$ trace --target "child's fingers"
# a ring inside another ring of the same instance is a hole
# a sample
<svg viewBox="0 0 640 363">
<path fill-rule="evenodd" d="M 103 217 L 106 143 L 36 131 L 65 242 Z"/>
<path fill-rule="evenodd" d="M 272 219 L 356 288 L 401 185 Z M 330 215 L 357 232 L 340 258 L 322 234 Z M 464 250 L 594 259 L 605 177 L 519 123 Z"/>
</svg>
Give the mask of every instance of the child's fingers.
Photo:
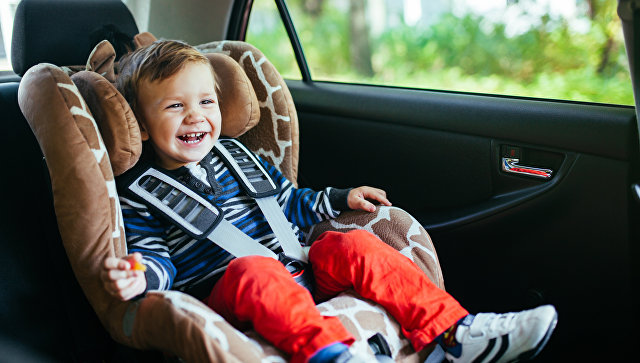
<svg viewBox="0 0 640 363">
<path fill-rule="evenodd" d="M 381 189 L 365 186 L 358 188 L 363 198 L 367 199 L 374 200 L 384 205 L 390 206 L 391 202 L 387 199 L 385 191 Z"/>
<path fill-rule="evenodd" d="M 366 186 L 362 186 L 351 190 L 348 196 L 348 204 L 351 209 L 355 210 L 359 209 L 370 212 L 374 212 L 376 208 L 374 204 L 369 201 L 369 200 L 381 202 L 381 203 L 386 205 L 390 205 L 386 198 L 386 193 L 382 190 Z"/>
<path fill-rule="evenodd" d="M 145 273 L 138 268 L 134 269 L 135 264 L 143 266 L 141 262 L 142 260 L 142 255 L 138 253 L 133 254 L 122 258 L 109 257 L 104 259 L 103 268 L 100 274 L 105 290 L 111 295 L 121 300 L 128 300 L 144 292 L 146 285 Z"/>
<path fill-rule="evenodd" d="M 131 268 L 131 267 L 130 263 L 125 260 L 126 259 L 111 257 L 109 257 L 105 259 L 104 264 L 104 268 L 108 270 L 116 269 L 121 270 L 127 270 Z"/>
<path fill-rule="evenodd" d="M 132 277 L 123 278 L 115 280 L 114 279 L 114 284 L 117 289 L 119 290 L 123 290 L 125 289 L 134 283 L 136 279 L 136 276 L 130 276 Z"/>
<path fill-rule="evenodd" d="M 104 260 L 104 268 L 108 270 L 114 269 L 123 270 L 129 270 L 134 269 L 134 264 L 136 261 L 140 264 L 137 265 L 142 265 L 142 261 L 143 259 L 140 253 L 137 252 L 122 258 L 109 257 Z"/>
<path fill-rule="evenodd" d="M 143 273 L 136 271 L 131 271 L 134 276 L 122 279 L 114 280 L 106 284 L 105 285 L 106 290 L 113 296 L 121 300 L 128 300 L 142 293 L 145 287 Z"/>
<path fill-rule="evenodd" d="M 144 277 L 140 278 L 137 278 L 132 285 L 130 294 L 132 294 L 126 299 L 129 299 L 139 295 L 143 293 L 147 287 L 146 283 L 146 279 Z M 143 275 L 142 271 L 137 273 Z"/>
<path fill-rule="evenodd" d="M 146 267 L 142 262 L 142 256 L 141 254 L 136 252 L 134 254 L 126 256 L 124 259 L 127 263 L 130 266 L 127 268 L 133 270 L 146 271 Z"/>
<path fill-rule="evenodd" d="M 122 301 L 128 300 L 144 292 L 146 286 L 142 277 L 141 279 L 141 272 L 135 270 L 136 276 L 129 279 L 121 280 L 117 295 Z"/>
<path fill-rule="evenodd" d="M 122 260 L 118 258 L 112 257 L 107 257 L 109 258 L 105 258 L 103 265 L 105 269 L 124 269 L 122 264 Z"/>
<path fill-rule="evenodd" d="M 109 279 L 114 281 L 117 280 L 127 279 L 136 276 L 135 271 L 131 270 L 112 269 L 108 271 L 107 276 Z"/>
<path fill-rule="evenodd" d="M 130 256 L 134 258 L 136 260 L 140 262 L 142 262 L 142 254 L 138 252 L 134 252 L 133 254 L 129 255 Z"/>
<path fill-rule="evenodd" d="M 375 207 L 372 203 L 368 201 L 362 196 L 357 196 L 359 197 L 356 197 L 351 208 L 355 210 L 359 209 L 371 212 L 375 211 Z"/>
<path fill-rule="evenodd" d="M 391 205 L 391 202 L 387 199 L 385 191 L 380 189 L 374 188 L 368 188 L 365 192 L 365 198 L 372 199 L 377 201 L 384 205 L 389 206 Z"/>
</svg>

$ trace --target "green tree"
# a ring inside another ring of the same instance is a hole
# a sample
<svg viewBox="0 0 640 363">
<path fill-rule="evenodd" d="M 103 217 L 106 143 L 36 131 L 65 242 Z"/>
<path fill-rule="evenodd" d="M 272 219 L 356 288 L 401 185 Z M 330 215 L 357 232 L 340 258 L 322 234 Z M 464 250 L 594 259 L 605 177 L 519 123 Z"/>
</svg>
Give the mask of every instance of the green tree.
<svg viewBox="0 0 640 363">
<path fill-rule="evenodd" d="M 427 25 L 408 26 L 400 19 L 390 23 L 374 36 L 369 33 L 364 7 L 371 4 L 366 0 L 286 0 L 312 72 L 312 79 L 322 80 L 513 95 L 611 103 L 632 104 L 633 99 L 620 23 L 616 11 L 617 0 L 575 0 L 579 10 L 580 28 L 576 28 L 576 20 L 546 13 L 533 20 L 534 12 L 528 12 L 528 21 L 532 26 L 515 34 L 507 30 L 507 24 L 472 13 L 463 14 L 445 13 Z M 289 49 L 287 36 L 278 19 L 277 11 L 272 10 L 274 20 L 257 22 L 260 30 L 251 33 L 253 25 L 249 25 L 250 35 L 249 40 L 262 49 L 284 75 L 298 74 L 295 59 Z M 524 13 L 532 6 L 535 0 L 509 0 L 507 5 Z M 274 8 L 273 0 L 255 0 L 253 13 L 265 3 Z"/>
</svg>

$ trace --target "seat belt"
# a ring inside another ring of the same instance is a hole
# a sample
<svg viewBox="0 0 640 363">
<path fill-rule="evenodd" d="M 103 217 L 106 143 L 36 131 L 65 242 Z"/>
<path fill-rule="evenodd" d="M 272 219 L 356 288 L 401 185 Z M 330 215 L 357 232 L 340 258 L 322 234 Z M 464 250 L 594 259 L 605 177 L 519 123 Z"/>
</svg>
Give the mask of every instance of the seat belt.
<svg viewBox="0 0 640 363">
<path fill-rule="evenodd" d="M 221 139 L 214 146 L 214 150 L 234 175 L 247 194 L 253 197 L 266 218 L 269 225 L 280 243 L 285 255 L 308 263 L 308 258 L 284 213 L 277 201 L 276 196 L 280 190 L 263 166 L 249 150 L 241 143 L 234 139 Z"/>
</svg>

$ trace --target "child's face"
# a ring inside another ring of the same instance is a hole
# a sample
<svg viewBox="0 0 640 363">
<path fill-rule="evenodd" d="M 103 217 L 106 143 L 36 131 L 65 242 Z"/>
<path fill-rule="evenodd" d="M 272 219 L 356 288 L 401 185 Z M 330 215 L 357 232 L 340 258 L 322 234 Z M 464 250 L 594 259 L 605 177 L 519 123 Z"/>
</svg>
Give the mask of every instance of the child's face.
<svg viewBox="0 0 640 363">
<path fill-rule="evenodd" d="M 220 135 L 221 125 L 221 116 L 214 85 L 214 79 L 210 67 L 202 63 L 188 63 L 182 69 L 172 76 L 164 80 L 151 82 L 145 81 L 141 82 L 137 98 L 142 140 L 150 140 L 155 150 L 158 164 L 164 168 L 172 170 L 192 162 L 198 162 L 210 151 Z"/>
</svg>

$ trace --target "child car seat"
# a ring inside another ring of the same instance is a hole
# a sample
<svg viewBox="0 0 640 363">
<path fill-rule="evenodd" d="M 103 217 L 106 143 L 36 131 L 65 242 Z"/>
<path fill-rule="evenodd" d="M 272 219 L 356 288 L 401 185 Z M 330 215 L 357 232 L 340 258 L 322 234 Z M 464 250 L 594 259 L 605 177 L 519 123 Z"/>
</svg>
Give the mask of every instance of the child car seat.
<svg viewBox="0 0 640 363">
<path fill-rule="evenodd" d="M 23 39 L 22 48 L 13 50 L 14 70 L 23 77 L 19 91 L 20 106 L 31 126 L 45 156 L 51 177 L 55 208 L 62 240 L 77 280 L 102 323 L 116 341 L 140 349 L 154 349 L 172 353 L 188 361 L 273 361 L 285 356 L 252 331 L 240 332 L 199 301 L 178 291 L 152 291 L 139 300 L 122 302 L 105 293 L 99 279 L 100 264 L 107 255 L 124 256 L 126 249 L 118 202 L 113 183 L 113 173 L 121 173 L 136 162 L 140 150 L 140 141 L 136 122 L 130 109 L 108 80 L 96 72 L 79 72 L 70 77 L 60 66 L 73 66 L 85 63 L 92 69 L 109 76 L 115 55 L 107 43 L 100 43 L 87 61 L 91 49 L 73 48 L 63 58 L 54 50 L 47 52 L 29 48 L 42 46 L 30 39 L 46 38 L 53 44 L 89 44 L 84 41 L 93 28 L 76 24 L 78 19 L 92 19 L 94 29 L 106 23 L 101 17 L 111 12 L 96 12 L 94 6 L 99 3 L 116 13 L 128 11 L 119 1 L 93 1 L 89 7 L 77 2 L 23 0 L 18 9 L 14 26 Z M 270 161 L 295 183 L 297 175 L 298 131 L 294 104 L 285 82 L 274 68 L 258 50 L 245 42 L 221 41 L 198 46 L 214 62 L 221 84 L 221 104 L 225 135 L 237 137 L 255 152 Z M 417 221 L 404 211 L 394 207 L 379 207 L 375 213 L 347 212 L 336 219 L 318 224 L 309 233 L 310 241 L 326 230 L 347 230 L 358 228 L 369 230 L 413 260 L 439 287 L 444 286 L 435 250 L 427 233 Z M 370 353 L 366 339 L 378 332 L 385 336 L 396 361 L 423 361 L 412 349 L 395 322 L 382 308 L 350 293 L 345 293 L 318 306 L 324 314 L 338 316 L 358 340 L 352 349 Z M 118 16 L 118 29 L 132 37 L 137 31 L 133 18 Z M 72 13 L 73 17 L 42 18 L 39 22 L 32 22 L 36 14 L 58 13 L 62 8 Z M 137 35 L 137 44 L 143 44 L 150 39 Z M 47 61 L 58 65 L 38 64 Z M 238 118 L 230 122 L 232 114 Z"/>
</svg>

